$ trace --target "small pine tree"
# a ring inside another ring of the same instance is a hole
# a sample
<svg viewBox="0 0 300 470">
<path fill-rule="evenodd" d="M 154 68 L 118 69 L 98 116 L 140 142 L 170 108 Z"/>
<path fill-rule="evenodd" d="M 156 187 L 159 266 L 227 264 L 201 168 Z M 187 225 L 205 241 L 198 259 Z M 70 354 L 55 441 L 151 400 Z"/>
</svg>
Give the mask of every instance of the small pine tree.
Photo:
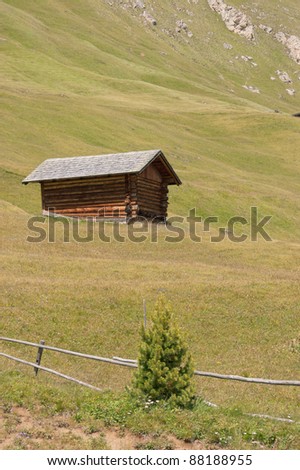
<svg viewBox="0 0 300 470">
<path fill-rule="evenodd" d="M 153 319 L 152 327 L 148 329 L 142 328 L 142 338 L 137 371 L 134 378 L 134 387 L 146 397 L 152 400 L 167 400 L 172 406 L 188 407 L 192 405 L 194 400 L 194 389 L 191 381 L 193 374 L 193 368 L 190 354 L 179 329 L 173 320 L 173 316 L 169 305 L 162 295 L 157 302 Z"/>
</svg>

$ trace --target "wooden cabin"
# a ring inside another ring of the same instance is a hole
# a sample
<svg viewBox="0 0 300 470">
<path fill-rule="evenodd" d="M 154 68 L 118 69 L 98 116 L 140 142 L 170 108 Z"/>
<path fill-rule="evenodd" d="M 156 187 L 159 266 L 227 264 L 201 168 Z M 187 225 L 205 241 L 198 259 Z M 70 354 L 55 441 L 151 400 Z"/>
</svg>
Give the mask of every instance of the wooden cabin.
<svg viewBox="0 0 300 470">
<path fill-rule="evenodd" d="M 161 150 L 152 150 L 148 151 L 132 152 L 127 153 L 47 159 L 23 180 L 22 184 L 35 183 L 40 183 L 41 189 L 43 215 L 56 215 L 81 218 L 92 217 L 122 221 L 127 221 L 132 218 L 145 217 L 149 219 L 158 218 L 163 220 L 167 217 L 168 197 L 168 185 L 180 185 L 181 181 Z"/>
</svg>

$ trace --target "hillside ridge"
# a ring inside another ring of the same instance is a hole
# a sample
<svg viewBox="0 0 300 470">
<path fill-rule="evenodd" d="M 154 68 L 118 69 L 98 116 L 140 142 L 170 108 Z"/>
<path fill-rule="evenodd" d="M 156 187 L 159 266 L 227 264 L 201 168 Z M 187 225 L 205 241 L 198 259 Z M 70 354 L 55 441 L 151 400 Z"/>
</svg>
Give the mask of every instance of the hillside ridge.
<svg viewBox="0 0 300 470">
<path fill-rule="evenodd" d="M 172 7 L 169 11 L 158 5 L 156 1 L 114 0 L 105 0 L 108 5 L 124 10 L 140 21 L 145 27 L 150 26 L 169 37 L 175 44 L 179 41 L 189 45 L 190 49 L 197 49 L 196 43 L 199 38 L 195 17 L 201 10 L 205 12 L 205 2 L 212 11 L 220 15 L 228 30 L 241 36 L 252 42 L 256 48 L 261 47 L 258 36 L 260 30 L 268 36 L 268 40 L 276 41 L 283 46 L 281 53 L 289 56 L 296 64 L 300 65 L 300 38 L 286 26 L 281 24 L 281 30 L 274 26 L 272 19 L 261 7 L 254 6 L 245 14 L 246 7 L 243 3 L 239 9 L 221 0 L 207 0 L 201 3 L 197 0 L 179 1 L 172 3 Z M 294 96 L 299 91 L 300 69 L 293 72 L 298 75 L 285 82 L 291 84 L 295 81 L 294 87 L 285 88 L 287 95 Z M 248 86 L 243 85 L 244 88 L 255 93 L 261 93 L 258 87 L 252 85 Z M 228 50 L 233 50 L 233 45 L 224 42 L 223 47 Z M 275 82 L 274 74 L 264 78 Z M 257 63 L 250 60 L 252 67 L 258 67 Z M 242 60 L 247 61 L 247 55 L 241 55 Z M 276 70 L 280 69 L 280 62 L 278 62 Z M 289 76 L 287 72 L 281 70 L 281 73 Z M 268 26 L 261 22 L 267 20 Z M 263 52 L 268 53 L 267 46 Z M 213 23 L 214 17 L 209 20 Z M 288 7 L 285 12 L 289 12 Z M 230 61 L 233 65 L 235 61 Z M 172 27 L 169 26 L 172 21 Z"/>
</svg>

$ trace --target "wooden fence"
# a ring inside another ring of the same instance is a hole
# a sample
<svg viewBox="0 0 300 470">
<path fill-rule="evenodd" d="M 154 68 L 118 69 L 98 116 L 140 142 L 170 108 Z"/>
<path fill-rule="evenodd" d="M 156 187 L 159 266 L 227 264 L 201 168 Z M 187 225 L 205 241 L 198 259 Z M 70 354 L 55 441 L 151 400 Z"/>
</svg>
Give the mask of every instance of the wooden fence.
<svg viewBox="0 0 300 470">
<path fill-rule="evenodd" d="M 115 356 L 111 358 L 96 356 L 45 345 L 45 342 L 36 343 L 5 337 L 0 337 L 1 341 L 16 343 L 32 347 L 37 348 L 36 362 L 30 362 L 10 355 L 5 353 L 0 353 L 0 356 L 23 364 L 34 368 L 35 374 L 40 370 L 53 374 L 65 379 L 69 380 L 98 391 L 103 391 L 99 388 L 54 370 L 41 366 L 42 355 L 44 350 L 48 350 L 69 355 L 102 362 L 125 367 L 136 368 L 138 367 L 137 360 L 127 359 Z M 227 375 L 210 372 L 195 370 L 194 373 L 196 376 L 200 376 L 226 380 L 231 380 L 250 383 L 281 386 L 300 386 L 300 381 L 294 380 L 277 380 L 258 378 L 253 378 L 234 375 Z"/>
</svg>

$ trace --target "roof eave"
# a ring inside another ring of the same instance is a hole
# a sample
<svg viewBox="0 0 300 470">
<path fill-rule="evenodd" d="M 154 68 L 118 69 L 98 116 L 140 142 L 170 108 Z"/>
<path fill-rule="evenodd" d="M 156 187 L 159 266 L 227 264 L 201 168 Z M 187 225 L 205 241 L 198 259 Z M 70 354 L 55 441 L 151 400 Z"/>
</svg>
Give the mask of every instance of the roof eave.
<svg viewBox="0 0 300 470">
<path fill-rule="evenodd" d="M 154 157 L 145 165 L 144 166 L 141 170 L 137 172 L 137 174 L 141 174 L 150 164 L 152 164 L 157 157 L 161 156 L 164 162 L 170 173 L 173 177 L 174 178 L 174 182 L 172 183 L 167 183 L 170 185 L 174 185 L 176 184 L 178 186 L 182 184 L 182 182 L 178 176 L 175 171 L 166 158 L 162 150 L 158 150 Z"/>
<path fill-rule="evenodd" d="M 29 180 L 23 179 L 22 184 L 26 185 L 29 183 L 36 183 L 51 182 L 71 180 L 82 179 L 88 179 L 105 177 L 112 176 L 116 176 L 130 174 L 137 174 L 140 172 L 138 171 L 126 171 L 128 172 L 114 173 L 110 173 L 98 175 L 81 176 L 77 176 L 64 178 L 53 178 L 45 179 L 33 180 Z"/>
</svg>

